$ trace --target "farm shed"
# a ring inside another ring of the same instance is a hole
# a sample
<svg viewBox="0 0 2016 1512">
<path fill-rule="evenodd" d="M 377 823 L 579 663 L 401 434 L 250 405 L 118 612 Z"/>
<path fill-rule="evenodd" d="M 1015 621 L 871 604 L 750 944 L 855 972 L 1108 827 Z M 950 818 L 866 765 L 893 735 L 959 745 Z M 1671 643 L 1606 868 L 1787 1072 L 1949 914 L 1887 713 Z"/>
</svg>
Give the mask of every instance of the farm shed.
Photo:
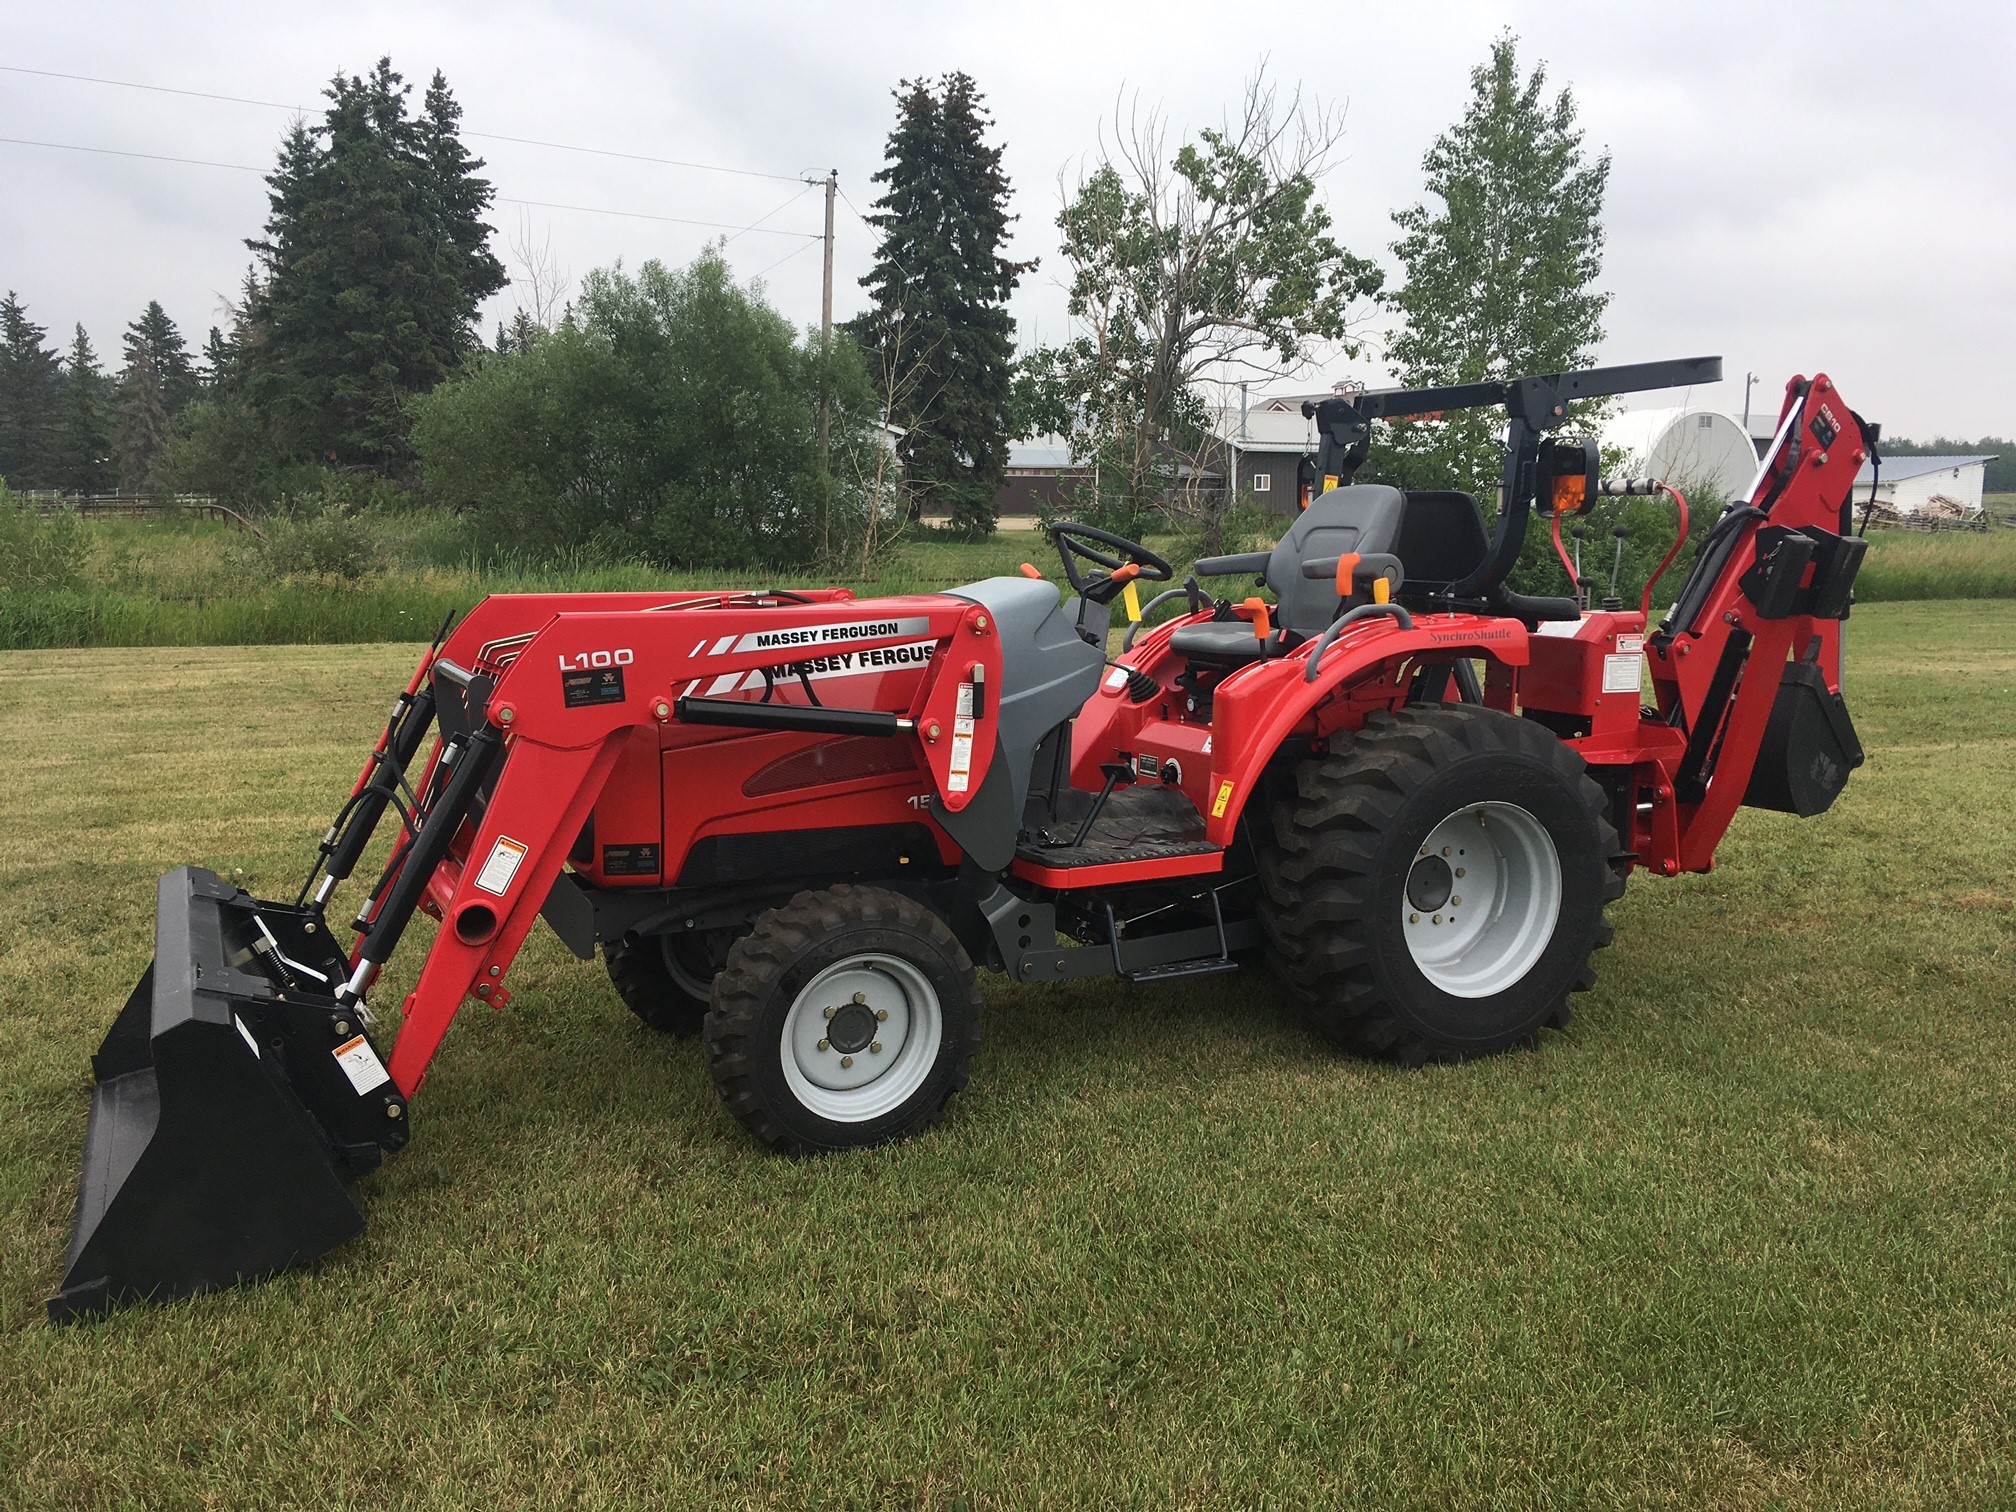
<svg viewBox="0 0 2016 1512">
<path fill-rule="evenodd" d="M 1725 412 L 1694 406 L 1637 409 L 1617 414 L 1604 424 L 1600 437 L 1603 447 L 1623 451 L 1628 459 L 1624 470 L 1631 475 L 1657 477 L 1681 487 L 1709 490 L 1728 500 L 1746 490 L 1757 472 L 1757 453 L 1742 423 Z"/>
<path fill-rule="evenodd" d="M 1923 512 L 1967 516 L 1978 515 L 1982 509 L 1986 464 L 1996 456 L 1933 456 L 1890 456 L 1883 459 L 1879 474 L 1866 462 L 1856 478 L 1855 500 L 1858 510 L 1868 501 L 1871 482 L 1876 481 L 1876 503 L 1901 515 L 1914 515 Z"/>
</svg>

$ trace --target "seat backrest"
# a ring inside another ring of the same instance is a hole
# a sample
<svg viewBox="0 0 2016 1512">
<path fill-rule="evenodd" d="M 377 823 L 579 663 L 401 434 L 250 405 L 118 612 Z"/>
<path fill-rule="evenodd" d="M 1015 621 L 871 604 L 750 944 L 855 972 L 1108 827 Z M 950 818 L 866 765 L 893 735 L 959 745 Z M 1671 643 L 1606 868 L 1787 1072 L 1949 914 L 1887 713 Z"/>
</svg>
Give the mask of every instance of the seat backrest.
<svg viewBox="0 0 2016 1512">
<path fill-rule="evenodd" d="M 1301 563 L 1352 553 L 1390 553 L 1401 556 L 1405 571 L 1413 571 L 1399 545 L 1408 499 L 1391 486 L 1367 484 L 1334 488 L 1317 497 L 1296 519 L 1272 552 L 1265 574 L 1266 583 L 1276 596 L 1278 624 L 1304 637 L 1320 634 L 1335 615 L 1340 601 L 1332 581 L 1303 579 Z"/>
<path fill-rule="evenodd" d="M 1436 593 L 1468 576 L 1483 561 L 1490 545 L 1478 502 L 1468 493 L 1452 491 L 1411 491 L 1405 495 L 1405 512 L 1395 553 L 1401 559 L 1405 576 L 1403 597 Z"/>
</svg>

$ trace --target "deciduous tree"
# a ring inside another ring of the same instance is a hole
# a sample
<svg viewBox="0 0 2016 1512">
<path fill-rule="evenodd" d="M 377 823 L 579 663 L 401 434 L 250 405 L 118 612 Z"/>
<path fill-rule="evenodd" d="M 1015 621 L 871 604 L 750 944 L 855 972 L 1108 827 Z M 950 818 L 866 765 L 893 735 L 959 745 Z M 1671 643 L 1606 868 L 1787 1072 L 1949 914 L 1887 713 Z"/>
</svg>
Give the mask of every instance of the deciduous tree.
<svg viewBox="0 0 2016 1512">
<path fill-rule="evenodd" d="M 1461 118 L 1435 140 L 1422 161 L 1430 199 L 1394 216 L 1403 236 L 1392 246 L 1405 280 L 1392 298 L 1402 324 L 1387 353 L 1404 385 L 1437 385 L 1565 370 L 1593 362 L 1608 296 L 1597 288 L 1604 237 L 1601 219 L 1610 161 L 1606 152 L 1588 157 L 1570 90 L 1548 95 L 1545 64 L 1521 71 L 1515 38 L 1507 34 L 1494 41 L 1489 61 L 1472 71 L 1470 99 Z M 1374 448 L 1374 461 L 1394 475 L 1416 476 L 1432 486 L 1465 488 L 1490 505 L 1499 479 L 1502 417 L 1492 411 L 1458 411 L 1441 422 L 1393 426 Z"/>
<path fill-rule="evenodd" d="M 1316 189 L 1342 132 L 1341 115 L 1318 108 L 1305 112 L 1299 94 L 1282 103 L 1262 76 L 1248 85 L 1237 115 L 1170 153 L 1161 117 L 1136 113 L 1118 130 L 1116 147 L 1079 184 L 1057 220 L 1072 275 L 1069 307 L 1079 332 L 1063 345 L 1034 354 L 1028 368 L 1031 419 L 1070 434 L 1077 457 L 1098 467 L 1100 498 L 1087 509 L 1131 534 L 1160 503 L 1200 514 L 1208 542 L 1216 516 L 1234 501 L 1197 487 L 1171 498 L 1182 456 L 1205 455 L 1206 416 L 1196 385 L 1207 376 L 1278 375 L 1306 363 L 1318 341 L 1353 350 L 1353 306 L 1379 289 L 1380 270 L 1340 245 Z"/>
</svg>

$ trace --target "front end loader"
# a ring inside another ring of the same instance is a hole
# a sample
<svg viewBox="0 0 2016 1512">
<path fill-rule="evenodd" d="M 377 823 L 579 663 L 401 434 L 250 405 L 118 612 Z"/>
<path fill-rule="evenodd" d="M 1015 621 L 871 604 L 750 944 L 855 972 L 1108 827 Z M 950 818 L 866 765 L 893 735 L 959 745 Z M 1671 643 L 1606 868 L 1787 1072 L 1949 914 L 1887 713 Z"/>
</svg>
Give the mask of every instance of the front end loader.
<svg viewBox="0 0 2016 1512">
<path fill-rule="evenodd" d="M 1052 528 L 1067 592 L 1034 570 L 941 592 L 861 602 L 845 589 L 491 596 L 424 654 L 293 900 L 256 899 L 196 866 L 160 879 L 154 959 L 99 1049 L 77 1214 L 53 1320 L 224 1287 L 326 1254 L 363 1226 L 354 1183 L 405 1143 L 429 1064 L 463 1005 L 507 1006 L 517 953 L 539 918 L 584 961 L 600 953 L 618 996 L 651 1028 L 701 1036 L 723 1105 L 760 1141 L 792 1154 L 857 1148 L 917 1134 L 965 1087 L 980 1028 L 979 968 L 1021 983 L 1115 974 L 1141 986 L 1268 964 L 1315 1031 L 1338 1044 L 1412 1064 L 1490 1054 L 1564 1024 L 1630 873 L 1704 871 L 1739 805 L 1819 814 L 1862 758 L 1840 694 L 1842 628 L 1864 544 L 1850 533 L 1849 485 L 1878 440 L 1823 376 L 1789 383 L 1778 433 L 1751 489 L 1710 528 L 1671 610 L 1651 623 L 1651 584 L 1637 607 L 1515 593 L 1506 580 L 1535 517 L 1554 530 L 1620 489 L 1668 496 L 1685 536 L 1685 501 L 1661 480 L 1602 480 L 1593 442 L 1562 435 L 1572 400 L 1715 380 L 1714 358 L 1336 397 L 1321 408 L 1323 488 L 1270 551 L 1201 560 L 1184 583 L 1145 545 L 1067 521 Z M 1376 420 L 1484 405 L 1505 410 L 1507 462 L 1493 527 L 1470 494 L 1355 483 Z M 392 950 L 420 915 L 435 933 L 391 1030 L 374 1005 Z M 357 875 L 373 838 L 390 833 L 375 882 Z M 1137 581 L 1171 584 L 1144 611 L 1135 611 Z"/>
</svg>

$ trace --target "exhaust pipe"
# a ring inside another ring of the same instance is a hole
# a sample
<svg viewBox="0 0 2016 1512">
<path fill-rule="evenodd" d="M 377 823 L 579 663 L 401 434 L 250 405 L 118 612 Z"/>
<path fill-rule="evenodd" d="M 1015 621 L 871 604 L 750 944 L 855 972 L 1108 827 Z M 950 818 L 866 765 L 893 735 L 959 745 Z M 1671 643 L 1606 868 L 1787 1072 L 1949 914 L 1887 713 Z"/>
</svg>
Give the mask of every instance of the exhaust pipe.
<svg viewBox="0 0 2016 1512">
<path fill-rule="evenodd" d="M 362 1026 L 358 1006 L 335 996 L 351 969 L 312 909 L 254 899 L 202 868 L 182 867 L 158 881 L 156 954 L 93 1059 L 95 1080 L 74 1228 L 60 1291 L 46 1304 L 52 1322 L 67 1322 L 142 1300 L 166 1300 L 230 1286 L 310 1261 L 355 1237 L 365 1220 L 348 1186 L 408 1139 L 407 1105 Z"/>
</svg>

